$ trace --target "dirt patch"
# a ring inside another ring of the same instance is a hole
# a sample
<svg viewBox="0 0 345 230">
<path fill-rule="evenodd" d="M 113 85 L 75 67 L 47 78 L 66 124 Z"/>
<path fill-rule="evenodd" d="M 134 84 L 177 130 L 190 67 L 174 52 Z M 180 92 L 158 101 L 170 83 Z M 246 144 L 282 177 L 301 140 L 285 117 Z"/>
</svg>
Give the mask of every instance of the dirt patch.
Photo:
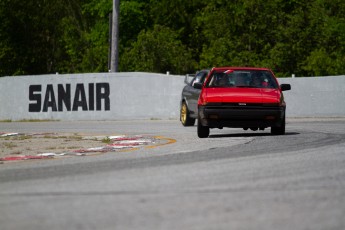
<svg viewBox="0 0 345 230">
<path fill-rule="evenodd" d="M 141 147 L 142 146 L 153 145 L 160 141 L 153 137 L 133 136 L 91 136 L 78 134 L 48 133 L 22 134 L 20 133 L 0 133 L 0 162 L 6 161 L 21 160 L 47 158 L 51 157 L 74 156 L 117 151 Z"/>
</svg>

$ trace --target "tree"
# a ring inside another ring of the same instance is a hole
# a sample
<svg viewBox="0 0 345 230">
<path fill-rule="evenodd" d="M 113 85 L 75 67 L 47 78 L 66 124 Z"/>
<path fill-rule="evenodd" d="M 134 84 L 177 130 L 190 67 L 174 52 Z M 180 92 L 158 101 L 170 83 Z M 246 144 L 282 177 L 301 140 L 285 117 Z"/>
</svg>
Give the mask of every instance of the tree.
<svg viewBox="0 0 345 230">
<path fill-rule="evenodd" d="M 298 76 L 335 75 L 345 74 L 345 2 L 341 0 L 232 0 L 195 0 L 191 1 L 177 0 L 120 0 L 120 37 L 119 52 L 120 58 L 119 67 L 120 71 L 144 71 L 182 73 L 193 72 L 197 69 L 222 65 L 255 66 L 272 68 L 279 77 L 290 76 L 294 73 Z M 38 0 L 34 1 L 0 0 L 0 76 L 9 75 L 54 73 L 103 72 L 108 71 L 109 37 L 109 14 L 112 10 L 112 0 Z"/>
<path fill-rule="evenodd" d="M 305 60 L 301 64 L 301 68 L 305 73 L 306 76 L 322 76 L 344 74 L 345 70 L 344 64 L 345 58 L 345 20 L 344 16 L 345 10 L 345 2 L 336 0 L 334 1 L 314 1 L 311 8 L 309 18 L 310 23 L 309 28 L 313 28 L 310 32 L 310 37 L 313 42 L 313 46 L 308 49 L 307 51 Z"/>
<path fill-rule="evenodd" d="M 170 70 L 172 73 L 179 74 L 195 70 L 195 63 L 191 61 L 191 53 L 189 49 L 181 43 L 176 32 L 166 27 L 157 25 L 152 29 L 154 30 L 142 31 L 139 35 L 137 41 L 133 43 L 131 47 L 125 53 L 120 60 L 121 69 L 125 69 L 128 71 L 143 71 L 163 73 Z"/>
<path fill-rule="evenodd" d="M 67 0 L 59 1 L 55 0 L 49 1 L 44 0 L 30 1 L 8 0 L 1 0 L 0 5 L 0 18 L 2 22 L 0 28 L 0 40 L 4 42 L 0 43 L 1 52 L 0 61 L 0 75 L 34 74 L 53 73 L 58 70 L 58 64 L 65 54 L 64 47 L 61 47 L 61 36 L 62 32 L 65 28 L 61 26 L 66 16 L 78 18 L 82 19 L 78 13 L 79 2 L 76 0 Z"/>
</svg>

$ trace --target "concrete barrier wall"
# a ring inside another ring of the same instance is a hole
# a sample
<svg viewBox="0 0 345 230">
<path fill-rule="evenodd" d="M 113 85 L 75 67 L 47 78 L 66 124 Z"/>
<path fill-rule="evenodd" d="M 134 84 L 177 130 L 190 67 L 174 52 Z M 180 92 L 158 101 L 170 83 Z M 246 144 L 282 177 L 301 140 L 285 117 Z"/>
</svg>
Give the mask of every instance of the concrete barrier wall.
<svg viewBox="0 0 345 230">
<path fill-rule="evenodd" d="M 105 120 L 128 119 L 162 119 L 177 118 L 179 115 L 179 103 L 181 90 L 184 85 L 184 76 L 169 76 L 161 74 L 135 73 L 100 73 L 98 74 L 44 75 L 34 76 L 4 77 L 0 79 L 0 103 L 1 107 L 0 116 L 0 120 L 44 119 L 65 120 Z M 68 108 L 69 101 L 71 105 Z M 100 104 L 101 108 L 97 108 Z"/>
<path fill-rule="evenodd" d="M 184 76 L 179 76 L 145 73 L 99 73 L 95 74 L 40 75 L 36 76 L 0 77 L 0 120 L 46 119 L 51 120 L 106 120 L 129 119 L 179 119 L 179 104 L 181 91 L 184 86 Z M 345 76 L 337 76 L 335 77 L 324 77 L 279 79 L 280 83 L 288 83 L 292 84 L 292 90 L 284 93 L 288 106 L 287 115 L 291 117 L 340 117 L 345 116 Z"/>
<path fill-rule="evenodd" d="M 345 117 L 345 76 L 330 76 L 328 77 L 312 77 L 284 78 L 278 79 L 280 83 L 290 83 L 293 90 L 284 92 L 285 99 L 287 103 L 287 116 L 294 117 Z"/>
</svg>

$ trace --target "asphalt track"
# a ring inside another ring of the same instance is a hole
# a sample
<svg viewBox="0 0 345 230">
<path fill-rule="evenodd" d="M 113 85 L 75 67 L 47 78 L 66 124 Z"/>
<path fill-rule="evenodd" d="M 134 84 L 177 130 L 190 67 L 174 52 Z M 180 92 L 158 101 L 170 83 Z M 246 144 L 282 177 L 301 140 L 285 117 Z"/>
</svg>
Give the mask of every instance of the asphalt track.
<svg viewBox="0 0 345 230">
<path fill-rule="evenodd" d="M 86 157 L 78 157 L 55 160 L 38 160 L 15 163 L 0 164 L 0 230 L 19 229 L 31 230 L 90 229 L 271 229 L 345 229 L 345 119 L 287 119 L 287 134 L 283 136 L 271 136 L 268 130 L 262 132 L 244 131 L 237 129 L 211 130 L 211 136 L 207 139 L 198 139 L 196 133 L 196 127 L 183 128 L 178 121 L 116 121 L 82 122 L 0 123 L 0 132 L 54 132 L 87 133 L 107 135 L 125 134 L 130 135 L 141 134 L 159 136 L 175 140 L 177 142 L 153 148 L 127 152 L 118 152 Z"/>
</svg>

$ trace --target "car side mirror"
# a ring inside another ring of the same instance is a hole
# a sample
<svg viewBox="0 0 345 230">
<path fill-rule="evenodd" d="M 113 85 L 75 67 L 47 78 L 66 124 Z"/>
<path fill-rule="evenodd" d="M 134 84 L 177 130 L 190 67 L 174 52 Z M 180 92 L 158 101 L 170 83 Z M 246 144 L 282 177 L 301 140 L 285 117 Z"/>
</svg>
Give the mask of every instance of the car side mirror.
<svg viewBox="0 0 345 230">
<path fill-rule="evenodd" d="M 202 89 L 202 86 L 203 84 L 199 82 L 195 82 L 193 86 L 195 89 Z"/>
<path fill-rule="evenodd" d="M 280 87 L 282 91 L 286 91 L 291 90 L 291 85 L 289 84 L 281 84 Z"/>
</svg>

